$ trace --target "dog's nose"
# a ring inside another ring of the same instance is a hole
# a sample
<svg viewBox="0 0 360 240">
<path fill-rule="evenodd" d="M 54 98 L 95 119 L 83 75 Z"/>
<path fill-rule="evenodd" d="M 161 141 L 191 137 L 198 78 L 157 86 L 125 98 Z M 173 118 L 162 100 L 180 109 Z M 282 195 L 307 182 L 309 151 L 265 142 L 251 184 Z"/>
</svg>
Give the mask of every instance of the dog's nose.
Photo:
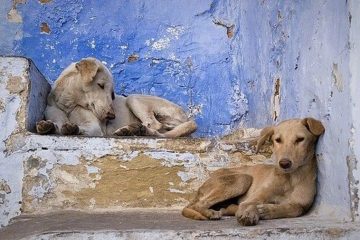
<svg viewBox="0 0 360 240">
<path fill-rule="evenodd" d="M 106 116 L 106 119 L 109 120 L 115 119 L 116 116 L 115 116 L 114 112 L 109 111 Z"/>
<path fill-rule="evenodd" d="M 289 159 L 283 158 L 285 159 L 281 159 L 279 162 L 280 167 L 284 169 L 289 169 L 291 167 L 292 163 Z"/>
</svg>

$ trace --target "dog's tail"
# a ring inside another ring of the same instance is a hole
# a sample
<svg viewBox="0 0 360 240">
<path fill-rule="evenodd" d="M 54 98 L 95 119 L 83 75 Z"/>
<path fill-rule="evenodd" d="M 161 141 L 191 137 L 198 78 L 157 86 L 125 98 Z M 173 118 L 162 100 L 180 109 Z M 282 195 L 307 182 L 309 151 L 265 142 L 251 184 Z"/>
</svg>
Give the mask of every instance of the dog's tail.
<svg viewBox="0 0 360 240">
<path fill-rule="evenodd" d="M 182 215 L 185 217 L 190 218 L 196 220 L 208 220 L 208 218 L 207 218 L 200 213 L 190 208 L 186 207 L 182 210 Z"/>
</svg>

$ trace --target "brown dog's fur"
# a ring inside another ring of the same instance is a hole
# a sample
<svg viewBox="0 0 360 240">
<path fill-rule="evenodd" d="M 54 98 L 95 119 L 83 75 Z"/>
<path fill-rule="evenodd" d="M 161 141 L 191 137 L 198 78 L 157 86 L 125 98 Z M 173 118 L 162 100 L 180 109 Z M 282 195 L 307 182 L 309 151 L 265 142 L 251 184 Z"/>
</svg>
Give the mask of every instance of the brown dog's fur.
<svg viewBox="0 0 360 240">
<path fill-rule="evenodd" d="M 48 101 L 45 113 L 46 120 L 41 121 L 37 123 L 37 132 L 41 134 L 47 134 L 54 133 L 66 135 L 80 134 L 93 136 L 130 135 L 142 135 L 164 137 L 177 137 L 189 135 L 195 131 L 197 127 L 195 121 L 189 119 L 181 107 L 165 99 L 154 96 L 138 95 L 131 95 L 127 97 L 115 95 L 113 88 L 114 85 L 112 76 L 110 72 L 103 63 L 94 58 L 85 58 L 78 62 L 70 64 L 61 74 L 56 81 L 48 97 Z"/>
<path fill-rule="evenodd" d="M 197 220 L 219 219 L 224 215 L 235 215 L 239 223 L 246 226 L 251 225 L 256 225 L 260 219 L 270 219 L 296 217 L 305 213 L 311 207 L 316 191 L 316 176 L 317 172 L 315 152 L 315 147 L 318 137 L 324 132 L 324 128 L 320 121 L 310 118 L 288 120 L 274 126 L 263 129 L 257 142 L 257 151 L 263 145 L 266 140 L 271 140 L 273 144 L 273 155 L 274 165 L 268 165 L 262 164 L 225 169 L 220 169 L 211 174 L 210 178 L 200 187 L 195 198 L 188 206 L 183 209 L 182 214 L 186 217 Z M 234 200 L 235 204 L 228 201 Z"/>
</svg>

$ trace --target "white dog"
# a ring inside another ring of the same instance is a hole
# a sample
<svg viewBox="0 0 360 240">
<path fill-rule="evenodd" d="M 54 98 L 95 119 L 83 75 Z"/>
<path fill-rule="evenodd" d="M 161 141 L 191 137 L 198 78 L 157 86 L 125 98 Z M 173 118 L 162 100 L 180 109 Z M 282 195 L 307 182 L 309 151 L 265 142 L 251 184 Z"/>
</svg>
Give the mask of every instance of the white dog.
<svg viewBox="0 0 360 240">
<path fill-rule="evenodd" d="M 49 134 L 54 133 L 66 135 L 71 135 L 80 134 L 92 136 L 129 135 L 140 135 L 164 137 L 177 137 L 189 135 L 195 131 L 197 127 L 195 122 L 187 117 L 184 111 L 177 105 L 165 99 L 153 96 L 139 95 L 131 95 L 127 97 L 116 95 L 114 93 L 113 79 L 109 70 L 98 60 L 94 58 L 86 58 L 76 63 L 73 63 L 62 72 L 56 81 L 48 97 L 48 104 L 45 111 L 45 119 L 37 123 L 37 132 L 41 134 Z"/>
</svg>

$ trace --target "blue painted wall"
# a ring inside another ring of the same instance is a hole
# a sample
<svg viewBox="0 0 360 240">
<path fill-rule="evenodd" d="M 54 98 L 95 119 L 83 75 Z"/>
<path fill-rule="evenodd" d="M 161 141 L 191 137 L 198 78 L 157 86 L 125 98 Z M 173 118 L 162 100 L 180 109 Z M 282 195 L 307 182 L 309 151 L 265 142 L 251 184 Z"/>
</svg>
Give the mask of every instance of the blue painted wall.
<svg viewBox="0 0 360 240">
<path fill-rule="evenodd" d="M 50 82 L 54 81 L 62 70 L 71 62 L 87 56 L 94 56 L 102 60 L 112 70 L 116 83 L 116 92 L 120 94 L 141 93 L 162 96 L 179 104 L 194 116 L 199 126 L 197 136 L 208 136 L 221 135 L 238 126 L 261 127 L 288 117 L 299 116 L 299 102 L 302 98 L 297 89 L 303 87 L 309 81 L 304 66 L 310 67 L 311 71 L 318 71 L 311 63 L 312 57 L 319 53 L 314 51 L 319 44 L 332 45 L 318 33 L 314 31 L 314 27 L 319 26 L 330 30 L 335 22 L 347 21 L 346 3 L 341 1 L 327 1 L 223 0 L 124 0 L 119 1 L 105 0 L 46 0 L 17 0 L 13 3 L 9 0 L 3 0 L 4 4 L 0 6 L 0 34 L 0 54 L 24 55 L 32 59 Z M 340 42 L 330 54 L 332 58 L 346 41 L 346 35 L 338 37 Z M 18 21 L 9 19 L 8 13 L 11 9 L 15 10 L 22 19 Z M 334 22 L 324 20 L 324 16 L 329 16 Z M 49 32 L 40 29 L 47 24 Z M 306 96 L 311 102 L 313 96 Z M 303 54 L 307 54 L 307 59 L 303 59 Z M 227 29 L 231 30 L 228 37 Z"/>
</svg>

